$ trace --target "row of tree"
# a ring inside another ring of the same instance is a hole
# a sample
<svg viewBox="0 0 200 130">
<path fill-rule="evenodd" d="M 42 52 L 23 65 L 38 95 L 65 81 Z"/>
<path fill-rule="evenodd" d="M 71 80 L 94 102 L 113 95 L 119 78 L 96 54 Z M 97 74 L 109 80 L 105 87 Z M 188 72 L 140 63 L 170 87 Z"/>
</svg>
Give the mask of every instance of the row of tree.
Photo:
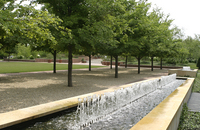
<svg viewBox="0 0 200 130">
<path fill-rule="evenodd" d="M 144 0 L 134 1 L 136 0 L 58 0 L 54 1 L 44 0 L 36 0 L 30 1 L 30 6 L 24 6 L 15 3 L 15 0 L 4 0 L 0 2 L 0 50 L 10 50 L 18 43 L 28 44 L 32 50 L 51 52 L 54 56 L 54 62 L 56 60 L 56 53 L 68 51 L 68 86 L 72 86 L 72 58 L 73 54 L 83 54 L 87 56 L 91 59 L 91 55 L 99 54 L 108 55 L 115 58 L 116 63 L 115 68 L 115 77 L 118 78 L 118 56 L 135 56 L 138 60 L 138 66 L 140 66 L 140 61 L 143 57 L 148 56 L 153 60 L 153 57 L 158 57 L 162 58 L 176 55 L 178 53 L 183 52 L 180 44 L 180 39 L 176 36 L 181 31 L 176 28 L 177 27 L 171 28 L 172 21 L 158 9 L 155 9 L 150 12 L 151 4 Z M 33 7 L 38 4 L 43 4 L 42 10 L 37 10 Z M 56 64 L 54 63 L 54 74 L 55 72 Z M 140 73 L 140 67 L 138 67 L 138 73 Z M 91 61 L 89 65 L 91 71 Z M 152 63 L 152 71 L 153 69 L 153 62 Z"/>
</svg>

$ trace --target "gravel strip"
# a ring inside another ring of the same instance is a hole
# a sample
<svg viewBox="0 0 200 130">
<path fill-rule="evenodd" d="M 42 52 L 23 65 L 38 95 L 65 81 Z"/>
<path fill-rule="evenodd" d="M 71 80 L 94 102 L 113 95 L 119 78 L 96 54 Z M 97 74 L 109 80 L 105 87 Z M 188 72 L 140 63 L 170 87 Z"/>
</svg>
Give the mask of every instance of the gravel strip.
<svg viewBox="0 0 200 130">
<path fill-rule="evenodd" d="M 32 106 L 50 102 L 67 98 L 80 95 L 114 87 L 142 80 L 148 79 L 153 77 L 157 77 L 167 75 L 167 69 L 159 70 L 161 69 L 156 69 L 152 72 L 150 68 L 141 68 L 141 74 L 137 74 L 137 68 L 119 68 L 119 78 L 114 78 L 115 70 L 113 69 L 105 68 L 103 69 L 92 69 L 91 73 L 87 70 L 81 69 L 83 70 L 74 70 L 72 80 L 73 78 L 73 87 L 67 87 L 67 71 L 60 71 L 55 74 L 51 73 L 41 73 L 43 72 L 36 73 L 14 74 L 10 74 L 6 75 L 4 74 L 0 75 L 0 113 L 6 112 Z"/>
</svg>

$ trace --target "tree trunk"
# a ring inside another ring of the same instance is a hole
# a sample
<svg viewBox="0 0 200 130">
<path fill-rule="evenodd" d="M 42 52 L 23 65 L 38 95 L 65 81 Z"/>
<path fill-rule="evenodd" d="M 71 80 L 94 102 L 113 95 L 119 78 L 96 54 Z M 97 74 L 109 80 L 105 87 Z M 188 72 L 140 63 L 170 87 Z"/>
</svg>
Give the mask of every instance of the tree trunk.
<svg viewBox="0 0 200 130">
<path fill-rule="evenodd" d="M 140 57 L 138 57 L 138 74 L 140 74 Z"/>
<path fill-rule="evenodd" d="M 153 57 L 151 57 L 151 71 L 153 71 Z"/>
<path fill-rule="evenodd" d="M 110 65 L 110 69 L 112 69 L 112 57 L 111 55 Z"/>
<path fill-rule="evenodd" d="M 162 59 L 161 57 L 160 64 L 160 68 L 162 71 Z"/>
<path fill-rule="evenodd" d="M 118 56 L 115 56 L 115 78 L 118 78 Z"/>
<path fill-rule="evenodd" d="M 68 48 L 68 87 L 72 87 L 72 48 L 70 45 Z"/>
<path fill-rule="evenodd" d="M 89 71 L 91 71 L 91 55 L 89 55 Z"/>
<path fill-rule="evenodd" d="M 54 61 L 53 73 L 56 73 L 56 49 L 53 53 Z"/>
<path fill-rule="evenodd" d="M 127 67 L 127 59 L 128 57 L 126 55 L 125 67 L 126 69 Z"/>
</svg>

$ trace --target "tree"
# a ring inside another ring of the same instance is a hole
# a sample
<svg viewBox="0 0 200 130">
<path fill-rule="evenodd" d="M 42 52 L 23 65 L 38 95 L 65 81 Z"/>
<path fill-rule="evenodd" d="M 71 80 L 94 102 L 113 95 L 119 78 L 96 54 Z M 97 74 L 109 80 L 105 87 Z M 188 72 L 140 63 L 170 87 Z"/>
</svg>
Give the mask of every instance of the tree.
<svg viewBox="0 0 200 130">
<path fill-rule="evenodd" d="M 117 59 L 118 55 L 119 55 L 123 52 L 123 48 L 122 47 L 125 42 L 124 42 L 127 37 L 125 33 L 124 33 L 127 28 L 127 25 L 123 16 L 126 12 L 125 5 L 127 1 L 125 0 L 112 1 L 108 0 L 104 0 L 100 1 L 98 0 L 94 0 L 89 2 L 88 10 L 90 10 L 88 16 L 89 16 L 87 21 L 83 28 L 79 29 L 79 33 L 81 37 L 81 45 L 83 49 L 87 51 L 91 56 L 92 53 L 99 54 L 97 53 L 113 56 Z M 116 71 L 115 75 L 116 79 L 118 77 L 117 72 L 117 68 L 118 66 L 116 62 Z"/>
<path fill-rule="evenodd" d="M 151 25 L 149 25 L 148 20 L 147 14 L 150 7 L 150 4 L 146 3 L 146 1 L 142 1 L 137 2 L 135 6 L 135 10 L 130 11 L 128 15 L 127 16 L 129 25 L 128 25 L 134 33 L 128 33 L 128 40 L 126 48 L 127 52 L 131 54 L 129 55 L 135 56 L 138 61 L 138 74 L 140 74 L 140 61 L 143 57 L 148 55 L 148 51 L 150 46 L 148 42 L 147 41 L 148 36 L 146 35 L 148 31 L 148 27 L 150 26 L 151 28 Z"/>
<path fill-rule="evenodd" d="M 53 56 L 54 61 L 53 68 L 53 73 L 56 73 L 56 57 L 57 53 L 61 52 L 63 49 L 63 48 L 65 45 L 63 41 L 65 40 L 62 40 L 66 38 L 70 39 L 71 37 L 71 33 L 69 32 L 72 32 L 68 29 L 58 25 L 56 26 L 52 26 L 48 27 L 52 35 L 55 39 L 57 43 L 55 45 L 54 42 L 51 40 L 47 40 L 49 39 L 40 42 L 34 41 L 32 41 L 30 45 L 31 45 L 31 48 L 34 52 L 35 50 L 40 51 L 44 51 L 52 54 Z"/>
<path fill-rule="evenodd" d="M 119 0 L 111 4 L 115 7 L 113 7 L 115 10 L 110 14 L 112 15 L 109 20 L 110 20 L 111 23 L 110 28 L 111 26 L 112 35 L 110 39 L 111 44 L 105 44 L 97 49 L 100 50 L 101 50 L 101 54 L 105 54 L 115 58 L 115 78 L 118 78 L 118 56 L 122 55 L 125 50 L 126 42 L 128 41 L 128 37 L 127 32 L 132 32 L 128 26 L 128 24 L 126 18 L 126 12 L 131 10 L 134 8 L 130 8 L 130 6 L 132 7 L 134 2 L 125 0 Z M 110 9 L 111 11 L 112 9 L 112 8 Z"/>
<path fill-rule="evenodd" d="M 200 50 L 199 52 L 200 48 L 200 37 L 199 39 L 200 36 L 199 35 L 195 35 L 195 38 L 189 37 L 188 37 L 183 41 L 185 44 L 186 45 L 185 48 L 187 48 L 189 52 L 188 58 L 189 60 L 193 60 L 194 59 L 197 63 L 199 56 L 200 58 Z"/>
<path fill-rule="evenodd" d="M 51 34 L 48 28 L 48 26 L 54 26 L 58 24 L 61 20 L 53 15 L 49 14 L 47 11 L 43 11 L 37 10 L 32 6 L 23 6 L 19 4 L 16 4 L 14 0 L 5 0 L 0 2 L 0 18 L 1 16 L 0 23 L 1 23 L 0 28 L 0 51 L 8 47 L 13 47 L 17 44 L 20 43 L 27 44 L 32 43 L 31 39 L 35 42 L 39 42 L 47 39 L 52 40 L 53 44 L 57 44 L 54 38 Z M 8 37 L 10 42 L 9 43 L 5 41 L 8 41 Z"/>
<path fill-rule="evenodd" d="M 60 25 L 71 30 L 72 37 L 71 38 L 65 37 L 62 38 L 62 43 L 63 41 L 62 47 L 63 45 L 63 50 L 61 51 L 65 51 L 68 50 L 68 86 L 71 87 L 72 87 L 72 55 L 76 50 L 78 48 L 81 41 L 78 33 L 79 29 L 83 28 L 84 23 L 85 24 L 88 17 L 88 13 L 87 4 L 85 0 L 67 0 L 57 1 L 41 0 L 37 0 L 37 2 L 45 4 L 46 9 L 47 9 L 52 13 L 59 17 L 59 18 L 63 20 L 63 23 Z"/>
<path fill-rule="evenodd" d="M 167 52 L 168 54 L 167 49 L 171 41 L 170 39 L 172 39 L 172 35 L 171 34 L 172 30 L 168 28 L 171 26 L 172 20 L 169 20 L 169 15 L 168 15 L 165 17 L 164 13 L 162 13 L 161 14 L 160 9 L 154 9 L 152 13 L 149 16 L 150 19 L 149 24 L 151 21 L 151 26 L 148 30 L 148 41 L 150 44 L 149 55 L 151 58 L 151 69 L 153 72 L 153 59 L 155 56 L 160 57 L 161 57 L 161 61 L 162 60 L 163 54 L 164 51 L 166 56 Z M 161 62 L 161 67 L 162 65 L 162 61 Z"/>
</svg>

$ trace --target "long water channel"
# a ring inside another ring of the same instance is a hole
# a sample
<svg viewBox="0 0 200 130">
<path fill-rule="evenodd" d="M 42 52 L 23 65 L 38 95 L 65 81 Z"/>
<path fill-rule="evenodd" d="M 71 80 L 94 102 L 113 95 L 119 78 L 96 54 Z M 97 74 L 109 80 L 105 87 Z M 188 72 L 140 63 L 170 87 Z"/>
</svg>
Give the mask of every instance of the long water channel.
<svg viewBox="0 0 200 130">
<path fill-rule="evenodd" d="M 142 83 L 138 83 L 124 89 L 120 89 L 114 92 L 108 93 L 104 93 L 106 94 L 100 96 L 95 94 L 93 97 L 88 97 L 83 99 L 79 99 L 79 104 L 76 110 L 72 111 L 69 113 L 67 112 L 63 115 L 56 117 L 44 122 L 38 122 L 32 126 L 25 129 L 26 130 L 79 130 L 77 129 L 86 130 L 127 130 L 134 126 L 134 125 L 146 115 L 169 95 L 186 80 L 177 80 L 175 75 L 168 76 L 164 76 L 160 79 L 155 80 Z"/>
</svg>

